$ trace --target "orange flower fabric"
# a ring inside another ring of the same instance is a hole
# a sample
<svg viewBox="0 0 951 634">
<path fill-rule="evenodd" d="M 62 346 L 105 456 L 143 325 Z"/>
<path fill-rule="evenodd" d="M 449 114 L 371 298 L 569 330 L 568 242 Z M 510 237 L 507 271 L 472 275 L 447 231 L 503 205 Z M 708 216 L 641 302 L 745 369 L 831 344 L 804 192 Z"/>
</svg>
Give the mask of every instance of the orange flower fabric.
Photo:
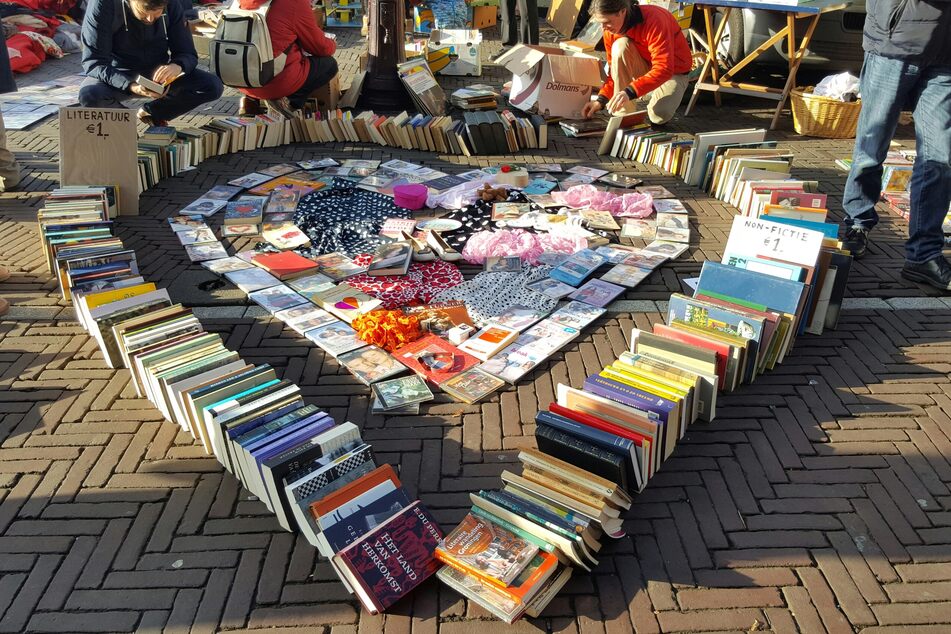
<svg viewBox="0 0 951 634">
<path fill-rule="evenodd" d="M 375 345 L 389 352 L 393 352 L 400 347 L 421 337 L 422 333 L 418 317 L 414 315 L 407 315 L 398 310 L 375 310 L 358 317 L 352 322 L 352 326 L 360 339 L 369 344 Z"/>
</svg>

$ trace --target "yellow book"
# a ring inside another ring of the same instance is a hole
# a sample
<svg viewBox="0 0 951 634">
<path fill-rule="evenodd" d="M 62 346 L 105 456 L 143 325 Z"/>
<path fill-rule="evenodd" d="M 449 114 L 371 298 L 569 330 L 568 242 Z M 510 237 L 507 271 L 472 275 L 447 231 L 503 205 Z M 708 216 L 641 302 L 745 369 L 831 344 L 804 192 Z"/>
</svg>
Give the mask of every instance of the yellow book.
<svg viewBox="0 0 951 634">
<path fill-rule="evenodd" d="M 608 367 L 620 372 L 642 377 L 649 380 L 655 381 L 685 394 L 684 398 L 689 414 L 688 418 L 690 423 L 694 422 L 699 416 L 696 390 L 697 380 L 692 381 L 676 376 L 675 374 L 644 365 L 633 365 L 619 358 Z"/>
<path fill-rule="evenodd" d="M 711 328 L 707 328 L 693 323 L 680 320 L 672 320 L 670 325 L 675 328 L 696 334 L 731 346 L 731 356 L 734 361 L 733 367 L 728 363 L 728 369 L 732 369 L 734 373 L 734 387 L 746 380 L 752 383 L 752 371 L 749 367 L 748 360 L 749 340 L 743 337 Z"/>
<path fill-rule="evenodd" d="M 106 304 L 151 292 L 156 290 L 156 285 L 153 283 L 146 283 L 128 287 L 103 291 L 82 296 L 88 311 Z"/>
<path fill-rule="evenodd" d="M 670 412 L 670 417 L 677 422 L 677 428 L 676 439 L 681 438 L 687 425 L 691 422 L 692 408 L 687 406 L 686 398 L 687 392 L 665 386 L 659 382 L 635 374 L 631 374 L 609 367 L 600 372 L 600 376 L 612 379 L 662 398 L 675 402 L 677 406 Z"/>
</svg>

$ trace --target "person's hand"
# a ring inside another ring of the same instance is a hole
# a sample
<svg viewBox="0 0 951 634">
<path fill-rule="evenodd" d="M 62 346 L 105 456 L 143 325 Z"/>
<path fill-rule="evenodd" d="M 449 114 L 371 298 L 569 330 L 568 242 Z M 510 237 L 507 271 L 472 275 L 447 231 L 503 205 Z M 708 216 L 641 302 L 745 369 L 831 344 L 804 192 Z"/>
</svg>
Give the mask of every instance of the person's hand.
<svg viewBox="0 0 951 634">
<path fill-rule="evenodd" d="M 582 109 L 581 114 L 584 119 L 590 119 L 594 114 L 603 109 L 603 107 L 600 101 L 589 101 Z"/>
<path fill-rule="evenodd" d="M 622 90 L 615 93 L 615 94 L 609 101 L 607 105 L 608 111 L 613 114 L 627 107 L 632 102 L 625 90 Z"/>
<path fill-rule="evenodd" d="M 180 65 L 172 63 L 167 65 L 161 66 L 154 72 L 152 79 L 154 81 L 161 84 L 166 84 L 170 83 L 182 73 L 182 69 Z"/>
<path fill-rule="evenodd" d="M 134 94 L 139 96 L 151 98 L 156 99 L 163 96 L 150 90 L 144 87 L 137 83 L 133 83 L 130 87 L 130 91 Z"/>
</svg>

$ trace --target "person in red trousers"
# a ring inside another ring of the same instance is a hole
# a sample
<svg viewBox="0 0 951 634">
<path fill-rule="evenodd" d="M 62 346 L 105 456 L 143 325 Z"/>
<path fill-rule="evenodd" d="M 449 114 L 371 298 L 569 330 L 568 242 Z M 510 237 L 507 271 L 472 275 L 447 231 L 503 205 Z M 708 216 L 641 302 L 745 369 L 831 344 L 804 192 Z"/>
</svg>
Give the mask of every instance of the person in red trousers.
<svg viewBox="0 0 951 634">
<path fill-rule="evenodd" d="M 265 102 L 268 109 L 288 117 L 301 108 L 310 94 L 329 82 L 337 75 L 338 67 L 333 55 L 337 49 L 335 40 L 327 36 L 317 24 L 311 6 L 307 0 L 270 0 L 271 5 L 267 13 L 266 20 L 274 54 L 278 55 L 285 52 L 287 57 L 284 70 L 261 88 L 238 88 L 245 95 L 241 100 L 239 114 L 244 115 L 262 114 L 263 110 L 261 102 Z M 240 0 L 240 9 L 255 10 L 266 4 L 266 0 Z"/>
</svg>

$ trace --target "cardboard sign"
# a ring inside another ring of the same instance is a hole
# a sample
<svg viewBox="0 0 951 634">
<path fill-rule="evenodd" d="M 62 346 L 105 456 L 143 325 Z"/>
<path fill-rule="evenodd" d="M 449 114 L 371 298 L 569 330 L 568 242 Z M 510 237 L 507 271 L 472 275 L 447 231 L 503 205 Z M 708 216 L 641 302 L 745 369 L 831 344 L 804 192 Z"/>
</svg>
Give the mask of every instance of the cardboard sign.
<svg viewBox="0 0 951 634">
<path fill-rule="evenodd" d="M 512 105 L 522 110 L 534 109 L 540 114 L 576 119 L 581 118 L 581 110 L 590 99 L 593 88 L 602 85 L 600 60 L 586 55 L 570 55 L 560 48 L 537 46 L 517 45 L 496 60 L 514 74 L 509 101 Z"/>
<path fill-rule="evenodd" d="M 481 32 L 477 30 L 458 30 L 432 30 L 428 46 L 427 60 L 433 72 L 441 75 L 464 76 L 481 76 L 482 70 L 480 55 L 480 47 L 482 39 Z"/>
<path fill-rule="evenodd" d="M 69 107 L 60 109 L 60 182 L 61 186 L 74 185 L 115 185 L 118 189 L 120 215 L 138 215 L 139 181 L 137 154 L 137 133 L 135 111 L 128 109 L 115 109 Z"/>
</svg>

